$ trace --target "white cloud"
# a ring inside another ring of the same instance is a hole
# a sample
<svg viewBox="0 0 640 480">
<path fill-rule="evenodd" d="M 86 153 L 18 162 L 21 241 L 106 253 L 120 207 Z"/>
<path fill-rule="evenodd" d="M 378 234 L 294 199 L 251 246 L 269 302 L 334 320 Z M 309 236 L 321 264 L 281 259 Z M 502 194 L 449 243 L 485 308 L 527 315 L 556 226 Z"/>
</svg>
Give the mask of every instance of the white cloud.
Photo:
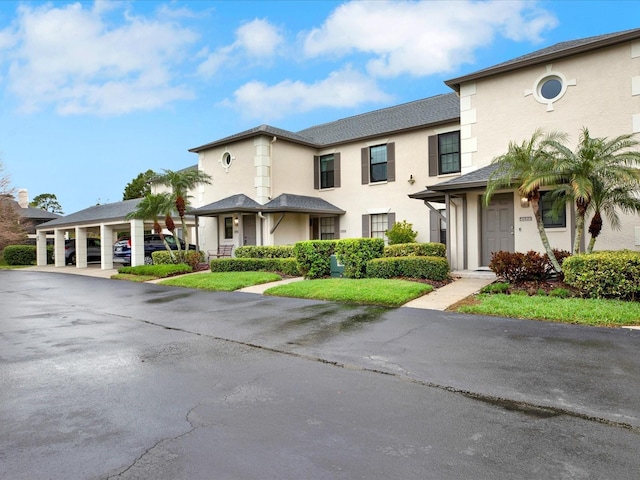
<svg viewBox="0 0 640 480">
<path fill-rule="evenodd" d="M 265 120 L 281 118 L 291 114 L 304 112 L 319 108 L 329 107 L 336 108 L 353 107 L 363 103 L 376 102 L 387 102 L 393 100 L 390 96 L 381 91 L 372 79 L 347 67 L 342 70 L 331 73 L 328 78 L 311 84 L 298 81 L 286 80 L 274 85 L 270 86 L 262 82 L 254 81 L 247 83 L 234 92 L 234 100 L 225 102 L 225 106 L 232 106 L 246 116 Z"/>
<path fill-rule="evenodd" d="M 97 2 L 92 9 L 86 9 L 78 3 L 58 8 L 49 5 L 33 8 L 28 5 L 18 8 L 18 18 L 12 32 L 19 38 L 15 49 L 9 52 L 9 88 L 20 100 L 25 111 L 34 111 L 51 104 L 62 114 L 85 113 L 108 115 L 158 107 L 175 100 L 193 97 L 185 87 L 172 85 L 172 71 L 185 57 L 184 49 L 197 39 L 191 31 L 169 24 L 125 14 L 124 23 L 112 28 L 103 19 L 102 14 L 114 8 Z"/>
<path fill-rule="evenodd" d="M 244 63 L 248 60 L 254 64 L 261 64 L 269 61 L 277 54 L 277 50 L 283 43 L 283 37 L 277 28 L 265 20 L 256 19 L 239 27 L 235 32 L 236 40 L 230 45 L 224 46 L 207 55 L 207 58 L 198 66 L 198 73 L 206 77 L 211 77 L 215 75 L 223 64 L 233 65 Z"/>
<path fill-rule="evenodd" d="M 405 74 L 420 76 L 451 71 L 464 63 L 472 62 L 474 51 L 479 47 L 489 45 L 497 34 L 513 40 L 539 41 L 543 32 L 556 26 L 558 22 L 553 15 L 530 2 L 522 1 L 492 1 L 480 2 L 462 0 L 458 1 L 383 1 L 353 1 L 339 6 L 321 27 L 313 30 L 306 36 L 304 48 L 307 57 L 328 56 L 341 56 L 357 52 L 373 56 L 367 66 L 371 74 L 382 77 L 393 77 Z"/>
<path fill-rule="evenodd" d="M 270 57 L 274 55 L 277 49 L 283 43 L 283 38 L 275 27 L 265 20 L 260 19 L 256 19 L 239 27 L 236 32 L 237 40 L 236 45 L 246 51 L 249 55 L 259 57 Z"/>
</svg>

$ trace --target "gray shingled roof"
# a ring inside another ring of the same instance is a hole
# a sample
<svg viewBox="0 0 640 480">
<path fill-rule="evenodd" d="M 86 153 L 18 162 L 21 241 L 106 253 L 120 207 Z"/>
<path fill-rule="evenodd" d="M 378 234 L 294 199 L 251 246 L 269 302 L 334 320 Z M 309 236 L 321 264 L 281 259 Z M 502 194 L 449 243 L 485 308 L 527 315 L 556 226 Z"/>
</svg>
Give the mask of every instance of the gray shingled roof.
<svg viewBox="0 0 640 480">
<path fill-rule="evenodd" d="M 458 120 L 460 115 L 459 98 L 454 92 L 411 102 L 366 113 L 311 127 L 297 132 L 292 132 L 267 125 L 262 125 L 189 150 L 191 152 L 198 152 L 236 141 L 260 135 L 269 135 L 316 148 L 320 148 L 350 141 L 378 136 L 390 133 L 404 131 L 422 127 L 428 125 L 434 125 L 452 122 Z"/>
<path fill-rule="evenodd" d="M 462 83 L 513 70 L 526 66 L 549 62 L 553 60 L 576 54 L 593 50 L 640 38 L 640 29 L 633 29 L 620 32 L 612 33 L 574 40 L 562 42 L 481 70 L 456 78 L 444 82 L 454 90 L 459 91 Z"/>
<path fill-rule="evenodd" d="M 336 215 L 346 213 L 342 210 L 321 198 L 316 197 L 288 194 L 285 193 L 277 197 L 262 206 L 242 193 L 228 197 L 196 209 L 190 210 L 189 213 L 200 216 L 214 215 L 224 213 L 239 212 L 250 212 L 254 213 L 261 212 L 299 212 L 321 214 L 332 214 Z"/>
<path fill-rule="evenodd" d="M 187 151 L 196 153 L 205 150 L 218 146 L 261 135 L 275 136 L 275 137 L 287 139 L 293 142 L 311 146 L 318 147 L 309 139 L 292 132 L 264 124 L 259 126 L 206 144 L 201 146 L 190 149 Z"/>
<path fill-rule="evenodd" d="M 447 192 L 455 190 L 464 190 L 476 188 L 486 187 L 490 176 L 497 168 L 499 164 L 491 164 L 487 166 L 482 167 L 467 174 L 459 176 L 432 186 L 428 187 L 424 190 L 409 195 L 410 198 L 421 199 L 432 199 L 441 196 L 443 192 Z"/>
<path fill-rule="evenodd" d="M 273 199 L 263 206 L 263 211 L 274 212 L 297 212 L 331 214 L 344 214 L 345 211 L 322 199 L 317 197 L 288 194 L 284 193 Z"/>
<path fill-rule="evenodd" d="M 262 210 L 263 206 L 250 198 L 243 194 L 238 194 L 231 196 L 195 209 L 189 210 L 189 213 L 195 215 L 206 215 L 223 213 L 228 212 L 257 212 Z"/>
<path fill-rule="evenodd" d="M 125 201 L 93 206 L 66 216 L 38 225 L 37 229 L 71 226 L 93 223 L 104 221 L 111 221 L 125 218 L 130 213 L 135 210 L 141 199 L 133 199 Z"/>
<path fill-rule="evenodd" d="M 350 117 L 308 128 L 297 132 L 301 136 L 312 139 L 317 144 L 327 146 L 354 140 L 378 136 L 389 133 L 408 130 L 429 125 L 446 123 L 458 120 L 460 115 L 459 97 L 454 93 L 448 93 Z"/>
<path fill-rule="evenodd" d="M 54 213 L 48 211 L 40 208 L 28 207 L 24 208 L 19 206 L 18 202 L 16 202 L 16 210 L 20 216 L 25 219 L 32 220 L 44 220 L 48 219 L 53 220 L 61 217 L 61 215 Z"/>
</svg>

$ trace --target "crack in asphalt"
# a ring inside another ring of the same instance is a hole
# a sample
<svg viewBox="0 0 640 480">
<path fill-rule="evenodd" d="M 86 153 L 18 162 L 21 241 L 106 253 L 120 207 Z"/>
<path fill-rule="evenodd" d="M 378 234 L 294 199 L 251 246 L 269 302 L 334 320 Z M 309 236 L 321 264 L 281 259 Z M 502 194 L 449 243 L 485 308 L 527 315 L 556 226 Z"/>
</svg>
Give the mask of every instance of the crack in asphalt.
<svg viewBox="0 0 640 480">
<path fill-rule="evenodd" d="M 187 411 L 186 420 L 191 427 L 188 431 L 182 433 L 174 437 L 160 439 L 153 445 L 147 449 L 135 459 L 130 465 L 126 466 L 123 470 L 116 474 L 105 477 L 105 480 L 120 478 L 142 461 L 146 456 L 150 454 L 158 447 L 166 443 L 169 443 L 180 439 L 203 427 L 203 425 L 196 425 L 191 421 L 189 417 L 194 410 L 201 406 L 201 403 L 199 403 Z"/>
<path fill-rule="evenodd" d="M 288 351 L 243 341 L 230 339 L 208 334 L 204 334 L 174 327 L 170 327 L 146 320 L 137 320 L 143 323 L 169 330 L 177 331 L 193 335 L 200 336 L 279 354 L 325 364 L 349 370 L 366 372 L 389 376 L 419 385 L 461 395 L 467 398 L 515 412 L 538 418 L 546 418 L 563 415 L 583 420 L 625 429 L 640 434 L 640 427 L 628 423 L 595 416 L 556 406 L 540 405 L 534 403 L 516 400 L 475 392 L 429 381 L 417 379 L 406 375 L 353 364 L 330 360 L 315 356 L 297 352 Z"/>
</svg>

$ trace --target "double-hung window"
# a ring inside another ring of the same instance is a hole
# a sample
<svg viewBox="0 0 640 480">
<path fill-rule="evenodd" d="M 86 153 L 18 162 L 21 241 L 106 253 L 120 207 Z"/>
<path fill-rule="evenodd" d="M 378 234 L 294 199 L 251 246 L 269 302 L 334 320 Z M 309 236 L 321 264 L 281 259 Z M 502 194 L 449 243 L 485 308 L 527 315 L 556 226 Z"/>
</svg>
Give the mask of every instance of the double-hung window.
<svg viewBox="0 0 640 480">
<path fill-rule="evenodd" d="M 371 238 L 381 238 L 386 240 L 386 236 L 385 232 L 389 229 L 388 214 L 374 214 L 370 216 L 371 224 Z"/>
<path fill-rule="evenodd" d="M 320 156 L 320 188 L 323 189 L 328 188 L 332 188 L 335 186 L 334 177 L 334 154 Z"/>
<path fill-rule="evenodd" d="M 335 237 L 335 217 L 321 217 L 320 220 L 320 240 L 333 240 Z"/>
<path fill-rule="evenodd" d="M 461 171 L 460 131 L 455 131 L 429 137 L 428 145 L 429 151 L 429 175 L 433 176 L 457 173 Z"/>
<path fill-rule="evenodd" d="M 334 152 L 334 153 L 317 156 L 314 156 L 314 189 L 321 189 L 338 188 L 341 186 L 340 173 L 340 152 Z"/>
<path fill-rule="evenodd" d="M 386 145 L 377 145 L 369 148 L 370 158 L 370 181 L 371 183 L 387 181 L 387 149 Z"/>
<path fill-rule="evenodd" d="M 389 182 L 395 182 L 395 142 L 389 142 L 389 143 L 362 148 L 361 164 L 362 170 L 362 184 Z"/>
</svg>

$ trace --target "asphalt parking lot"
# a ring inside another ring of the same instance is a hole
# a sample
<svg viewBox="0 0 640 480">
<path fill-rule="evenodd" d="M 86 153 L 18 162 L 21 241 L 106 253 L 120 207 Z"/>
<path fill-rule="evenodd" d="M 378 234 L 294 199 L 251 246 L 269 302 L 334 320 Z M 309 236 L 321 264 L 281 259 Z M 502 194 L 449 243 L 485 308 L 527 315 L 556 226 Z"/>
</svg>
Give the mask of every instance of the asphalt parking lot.
<svg viewBox="0 0 640 480">
<path fill-rule="evenodd" d="M 208 292 L 71 275 L 25 271 L 0 271 L 0 478 L 15 479 L 551 479 L 640 479 L 640 331 L 584 327 L 532 321 L 472 316 L 413 308 L 392 309 L 270 297 L 249 293 Z"/>
</svg>

